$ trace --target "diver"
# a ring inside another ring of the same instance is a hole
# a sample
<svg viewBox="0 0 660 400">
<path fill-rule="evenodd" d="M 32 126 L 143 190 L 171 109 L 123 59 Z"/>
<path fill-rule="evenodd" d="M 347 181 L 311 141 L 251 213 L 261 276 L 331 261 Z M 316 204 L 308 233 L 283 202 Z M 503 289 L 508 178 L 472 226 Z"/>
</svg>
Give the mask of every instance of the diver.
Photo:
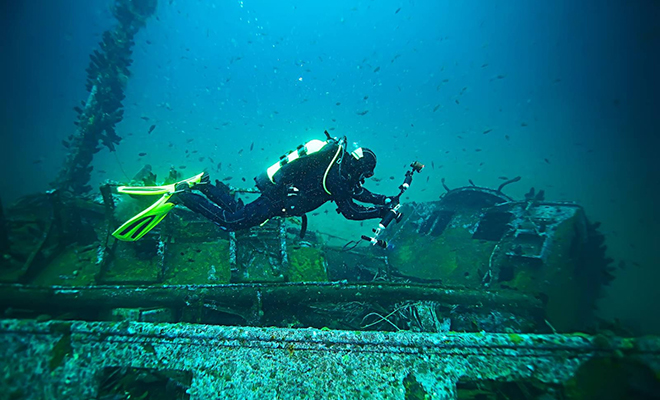
<svg viewBox="0 0 660 400">
<path fill-rule="evenodd" d="M 375 153 L 368 148 L 357 148 L 349 153 L 346 147 L 346 138 L 337 139 L 330 136 L 326 130 L 327 141 L 312 140 L 283 156 L 274 164 L 254 179 L 261 195 L 248 205 L 237 199 L 228 186 L 217 180 L 213 185 L 207 172 L 175 184 L 158 187 L 120 187 L 117 192 L 131 194 L 163 194 L 162 198 L 149 208 L 125 223 L 112 234 L 119 239 L 131 241 L 139 239 L 161 221 L 170 209 L 180 204 L 214 222 L 224 230 L 231 231 L 246 229 L 259 225 L 274 217 L 303 217 L 303 235 L 306 228 L 306 213 L 313 211 L 328 201 L 333 201 L 337 206 L 337 212 L 351 220 L 361 220 L 383 218 L 391 212 L 399 197 L 371 193 L 363 185 L 367 179 L 373 176 L 377 161 Z M 371 203 L 373 206 L 364 206 L 354 202 Z M 402 216 L 396 209 L 397 220 Z M 192 192 L 199 191 L 202 195 Z"/>
</svg>

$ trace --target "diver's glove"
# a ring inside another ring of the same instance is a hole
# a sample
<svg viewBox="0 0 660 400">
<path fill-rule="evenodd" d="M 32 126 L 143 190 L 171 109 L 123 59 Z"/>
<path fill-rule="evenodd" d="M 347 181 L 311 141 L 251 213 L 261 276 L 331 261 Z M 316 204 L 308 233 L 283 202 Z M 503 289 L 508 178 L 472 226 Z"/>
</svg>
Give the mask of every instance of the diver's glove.
<svg viewBox="0 0 660 400">
<path fill-rule="evenodd" d="M 399 197 L 398 195 L 396 196 L 386 196 L 383 204 L 389 207 L 393 207 L 397 204 L 399 203 Z"/>
<path fill-rule="evenodd" d="M 391 211 L 391 207 L 387 206 L 376 206 L 376 207 L 379 211 L 378 219 L 379 218 L 383 218 Z"/>
</svg>

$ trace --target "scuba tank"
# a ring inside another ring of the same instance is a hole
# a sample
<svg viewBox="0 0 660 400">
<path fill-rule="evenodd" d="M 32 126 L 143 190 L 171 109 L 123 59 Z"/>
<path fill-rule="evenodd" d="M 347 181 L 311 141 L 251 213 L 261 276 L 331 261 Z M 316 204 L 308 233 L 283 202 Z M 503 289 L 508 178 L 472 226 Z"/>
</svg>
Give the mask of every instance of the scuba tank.
<svg viewBox="0 0 660 400">
<path fill-rule="evenodd" d="M 327 141 L 313 139 L 299 146 L 294 150 L 281 156 L 278 161 L 254 178 L 257 187 L 263 194 L 272 194 L 280 191 L 284 192 L 301 180 L 307 180 L 314 177 L 308 174 L 316 174 L 320 185 L 327 194 L 331 194 L 327 188 L 326 183 L 327 176 L 334 165 L 341 162 L 345 145 L 345 137 L 340 139 L 332 138 L 326 130 Z"/>
</svg>

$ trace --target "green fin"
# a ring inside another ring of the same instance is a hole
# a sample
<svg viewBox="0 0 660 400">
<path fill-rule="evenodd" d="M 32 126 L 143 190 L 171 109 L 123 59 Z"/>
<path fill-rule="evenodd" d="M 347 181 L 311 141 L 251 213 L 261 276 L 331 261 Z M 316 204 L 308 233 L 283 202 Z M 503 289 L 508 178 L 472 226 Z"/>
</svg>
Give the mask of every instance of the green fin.
<svg viewBox="0 0 660 400">
<path fill-rule="evenodd" d="M 114 231 L 112 235 L 116 238 L 123 241 L 137 241 L 162 221 L 162 220 L 175 205 L 168 201 L 176 191 L 176 187 L 179 183 L 186 182 L 191 188 L 197 184 L 199 184 L 204 173 L 201 173 L 195 176 L 173 184 L 161 186 L 139 186 L 133 187 L 125 186 L 121 186 L 117 188 L 118 193 L 134 195 L 162 195 L 162 197 L 148 208 L 143 211 L 126 222 Z"/>
<path fill-rule="evenodd" d="M 167 201 L 172 197 L 172 193 L 165 193 L 159 200 L 143 211 L 123 224 L 111 234 L 116 238 L 123 241 L 137 241 L 156 226 L 167 214 L 175 205 Z"/>
<path fill-rule="evenodd" d="M 118 193 L 133 195 L 160 195 L 168 193 L 174 193 L 176 185 L 183 182 L 187 182 L 190 188 L 201 182 L 201 179 L 204 174 L 205 173 L 201 173 L 197 175 L 179 182 L 174 183 L 169 185 L 157 186 L 120 186 L 116 188 Z"/>
</svg>

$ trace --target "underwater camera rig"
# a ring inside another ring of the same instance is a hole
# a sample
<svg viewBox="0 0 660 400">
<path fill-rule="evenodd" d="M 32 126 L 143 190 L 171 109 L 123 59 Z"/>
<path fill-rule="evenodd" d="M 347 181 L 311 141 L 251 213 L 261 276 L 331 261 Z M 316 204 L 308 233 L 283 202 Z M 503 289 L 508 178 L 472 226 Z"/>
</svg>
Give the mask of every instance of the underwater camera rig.
<svg viewBox="0 0 660 400">
<path fill-rule="evenodd" d="M 406 172 L 403 183 L 399 187 L 400 192 L 395 196 L 390 204 L 390 209 L 386 215 L 381 220 L 377 228 L 372 229 L 374 236 L 361 235 L 361 239 L 368 241 L 373 245 L 376 245 L 382 248 L 388 248 L 388 242 L 378 238 L 392 221 L 400 222 L 403 215 L 399 210 L 401 206 L 400 201 L 400 196 L 409 188 L 412 181 L 413 175 L 415 172 L 419 173 L 425 166 L 418 161 L 415 161 L 410 164 L 411 170 Z"/>
</svg>

